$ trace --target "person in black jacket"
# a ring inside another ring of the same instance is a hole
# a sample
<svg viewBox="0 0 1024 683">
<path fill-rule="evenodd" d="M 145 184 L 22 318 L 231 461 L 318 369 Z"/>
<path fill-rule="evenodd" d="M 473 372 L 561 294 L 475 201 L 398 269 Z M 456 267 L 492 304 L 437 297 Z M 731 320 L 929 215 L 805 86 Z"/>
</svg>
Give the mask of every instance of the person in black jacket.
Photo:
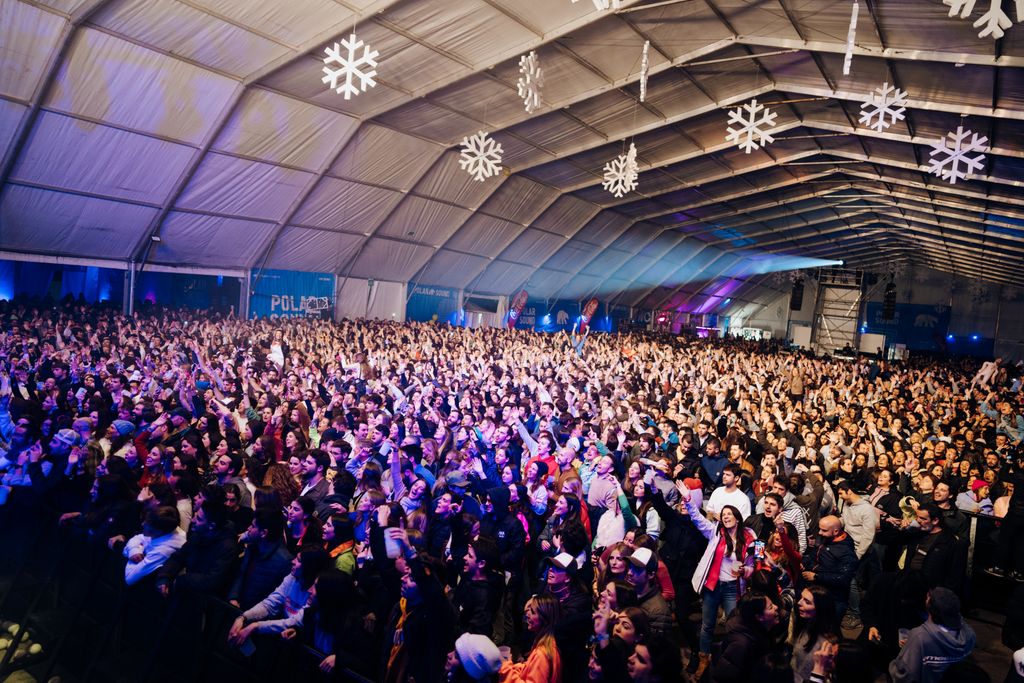
<svg viewBox="0 0 1024 683">
<path fill-rule="evenodd" d="M 174 553 L 158 571 L 156 584 L 159 592 L 166 597 L 170 594 L 172 587 L 176 590 L 191 590 L 208 594 L 218 594 L 225 588 L 238 555 L 238 545 L 236 535 L 228 520 L 227 513 L 222 503 L 207 498 L 197 510 L 193 518 L 188 539 L 183 547 Z"/>
<path fill-rule="evenodd" d="M 510 513 L 509 507 L 511 496 L 509 490 L 503 487 L 496 487 L 488 490 L 483 503 L 483 516 L 480 521 L 480 535 L 488 536 L 495 539 L 500 553 L 500 569 L 510 575 L 507 585 L 507 589 L 495 623 L 494 642 L 501 644 L 510 644 L 514 641 L 518 620 L 515 615 L 520 614 L 527 595 L 523 570 L 526 546 L 526 535 L 524 527 L 516 516 Z"/>
<path fill-rule="evenodd" d="M 291 569 L 292 556 L 285 546 L 283 538 L 284 521 L 281 513 L 277 510 L 260 509 L 255 512 L 254 520 L 241 538 L 245 548 L 241 564 L 227 595 L 229 602 L 243 611 L 247 610 L 271 593 Z"/>
<path fill-rule="evenodd" d="M 1002 482 L 1013 484 L 1013 494 L 1010 499 L 1006 516 L 1001 519 L 995 565 L 986 569 L 986 573 L 1002 578 L 1008 575 L 1017 580 L 1024 580 L 1024 450 L 1017 461 L 1006 468 L 1001 474 Z"/>
<path fill-rule="evenodd" d="M 751 591 L 742 596 L 737 605 L 737 609 L 726 623 L 726 634 L 721 644 L 721 652 L 713 664 L 711 676 L 712 683 L 735 683 L 750 680 L 759 661 L 772 650 L 772 641 L 770 631 L 778 624 L 779 612 L 773 601 L 762 593 Z"/>
<path fill-rule="evenodd" d="M 1002 632 L 1002 641 L 1005 646 L 1014 652 L 1024 648 L 1024 584 L 1018 584 L 1013 593 L 1007 606 L 1005 623 Z M 1005 680 L 1009 683 L 1024 683 L 1024 677 L 1017 673 L 1015 665 L 1011 660 L 1010 670 Z"/>
<path fill-rule="evenodd" d="M 806 568 L 802 575 L 805 580 L 822 586 L 828 590 L 834 601 L 837 615 L 845 614 L 851 583 L 856 573 L 858 561 L 853 541 L 845 531 L 841 519 L 830 515 L 819 520 L 819 540 L 816 550 L 809 550 L 802 566 Z"/>
<path fill-rule="evenodd" d="M 945 587 L 959 593 L 963 590 L 965 581 L 967 556 L 969 539 L 961 539 L 954 533 L 944 527 L 944 518 L 942 510 L 933 503 L 920 505 L 916 513 L 917 529 L 908 528 L 901 535 L 906 545 L 904 567 L 903 571 L 920 571 L 929 589 L 937 587 Z"/>
<path fill-rule="evenodd" d="M 499 605 L 504 587 L 503 581 L 496 569 L 500 561 L 498 547 L 494 540 L 485 536 L 481 536 L 469 544 L 463 563 L 464 567 L 453 595 L 453 602 L 458 614 L 458 633 L 471 633 L 484 635 L 490 637 L 493 631 L 493 617 Z"/>
<path fill-rule="evenodd" d="M 659 491 L 654 486 L 647 486 L 647 493 L 653 507 L 665 524 L 660 537 L 659 557 L 665 564 L 676 592 L 675 605 L 676 619 L 684 638 L 691 649 L 696 650 L 698 643 L 698 630 L 689 618 L 697 597 L 692 588 L 692 577 L 708 542 L 694 524 L 690 523 L 685 507 L 676 508 L 669 505 Z"/>
</svg>

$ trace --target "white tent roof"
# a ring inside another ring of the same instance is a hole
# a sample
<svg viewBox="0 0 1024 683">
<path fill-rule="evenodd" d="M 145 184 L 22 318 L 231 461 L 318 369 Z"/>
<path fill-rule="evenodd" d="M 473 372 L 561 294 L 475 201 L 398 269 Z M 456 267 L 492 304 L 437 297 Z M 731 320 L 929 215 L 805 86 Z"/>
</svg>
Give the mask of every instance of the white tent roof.
<svg viewBox="0 0 1024 683">
<path fill-rule="evenodd" d="M 537 297 L 606 297 L 631 306 L 688 306 L 721 292 L 756 285 L 763 273 L 839 260 L 870 270 L 903 260 L 993 281 L 1023 284 L 1024 230 L 1024 27 L 1015 24 L 1002 39 L 980 38 L 971 21 L 951 18 L 939 0 L 861 0 L 851 74 L 842 75 L 852 0 L 622 0 L 620 10 L 601 11 L 583 0 L 0 0 L 0 184 L 0 250 L 236 269 L 283 268 L 463 287 L 479 292 L 509 293 L 524 286 Z M 347 101 L 321 83 L 322 50 L 352 30 L 381 55 L 376 87 Z M 991 147 L 982 171 L 955 186 L 927 173 L 930 144 L 961 125 L 987 136 Z M 728 109 L 754 98 L 778 112 L 776 142 L 749 155 L 724 140 Z M 457 165 L 461 139 L 483 129 L 503 144 L 506 174 L 478 183 Z M 858 124 L 860 102 L 885 81 L 908 91 L 907 118 L 881 133 Z M 618 199 L 601 187 L 602 167 L 635 141 L 641 171 L 638 190 Z M 518 57 L 536 49 L 545 73 L 541 110 L 527 115 L 517 91 Z M 652 44 L 647 99 L 639 104 L 640 55 L 645 40 Z"/>
</svg>

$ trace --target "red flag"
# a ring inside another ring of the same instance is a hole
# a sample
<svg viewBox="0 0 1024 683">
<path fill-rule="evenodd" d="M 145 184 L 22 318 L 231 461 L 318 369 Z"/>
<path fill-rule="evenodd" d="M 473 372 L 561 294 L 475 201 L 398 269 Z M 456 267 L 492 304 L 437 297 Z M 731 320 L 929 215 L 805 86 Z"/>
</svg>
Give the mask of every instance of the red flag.
<svg viewBox="0 0 1024 683">
<path fill-rule="evenodd" d="M 597 310 L 599 303 L 597 298 L 592 298 L 585 306 L 581 317 L 580 330 L 581 333 L 586 332 L 588 326 L 590 321 Z"/>
<path fill-rule="evenodd" d="M 528 295 L 526 290 L 520 290 L 513 299 L 510 307 L 507 325 L 509 329 L 514 328 L 519 317 L 527 302 Z"/>
</svg>

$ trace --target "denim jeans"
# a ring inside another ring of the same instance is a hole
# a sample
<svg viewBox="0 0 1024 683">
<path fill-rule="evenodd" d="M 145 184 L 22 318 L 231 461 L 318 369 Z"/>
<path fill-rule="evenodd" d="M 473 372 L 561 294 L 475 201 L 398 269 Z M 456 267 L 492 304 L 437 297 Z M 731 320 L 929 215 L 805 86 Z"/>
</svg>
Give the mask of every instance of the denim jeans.
<svg viewBox="0 0 1024 683">
<path fill-rule="evenodd" d="M 713 637 L 717 620 L 719 607 L 724 610 L 726 617 L 736 608 L 738 600 L 738 581 L 723 582 L 719 581 L 713 591 L 703 587 L 701 592 L 702 602 L 702 622 L 700 636 L 700 652 L 710 654 Z"/>
</svg>

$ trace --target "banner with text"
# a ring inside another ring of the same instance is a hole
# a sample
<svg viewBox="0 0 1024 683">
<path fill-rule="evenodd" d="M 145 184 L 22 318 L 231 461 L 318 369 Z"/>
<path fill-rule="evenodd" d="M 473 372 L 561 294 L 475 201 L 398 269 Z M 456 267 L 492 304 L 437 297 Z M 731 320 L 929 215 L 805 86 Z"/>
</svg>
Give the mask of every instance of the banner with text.
<svg viewBox="0 0 1024 683">
<path fill-rule="evenodd" d="M 867 332 L 885 335 L 887 344 L 897 343 L 904 344 L 911 350 L 938 350 L 943 347 L 951 319 L 951 309 L 947 306 L 911 304 L 896 304 L 894 319 L 887 320 L 882 317 L 883 304 L 879 302 L 868 302 L 866 309 Z"/>
<path fill-rule="evenodd" d="M 411 289 L 406 306 L 406 320 L 423 322 L 434 321 L 442 323 L 449 322 L 456 325 L 459 308 L 459 290 L 451 288 L 419 285 L 415 286 L 410 285 Z"/>
<path fill-rule="evenodd" d="M 253 273 L 250 309 L 252 317 L 302 317 L 310 315 L 319 315 L 324 310 L 332 311 L 335 294 L 335 276 L 327 273 L 313 273 L 279 270 L 264 270 L 260 273 Z"/>
</svg>

